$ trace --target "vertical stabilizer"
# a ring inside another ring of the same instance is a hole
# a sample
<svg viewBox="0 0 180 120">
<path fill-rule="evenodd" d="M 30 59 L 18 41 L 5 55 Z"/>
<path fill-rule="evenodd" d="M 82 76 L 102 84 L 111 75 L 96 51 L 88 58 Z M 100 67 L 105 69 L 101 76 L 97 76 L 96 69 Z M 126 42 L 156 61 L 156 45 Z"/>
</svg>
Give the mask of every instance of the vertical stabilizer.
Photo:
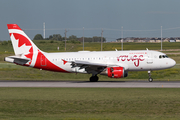
<svg viewBox="0 0 180 120">
<path fill-rule="evenodd" d="M 16 56 L 20 56 L 21 55 L 30 53 L 34 51 L 37 51 L 38 49 L 37 47 L 31 40 L 24 32 L 17 24 L 7 24 L 7 25 L 9 32 L 13 47 L 14 51 Z"/>
<path fill-rule="evenodd" d="M 37 57 L 38 51 L 41 51 L 38 48 L 31 40 L 24 32 L 17 24 L 7 24 L 7 25 L 9 32 L 10 38 L 12 42 L 13 47 L 15 55 L 16 56 L 18 56 L 20 58 L 30 59 L 29 65 L 33 65 Z"/>
</svg>

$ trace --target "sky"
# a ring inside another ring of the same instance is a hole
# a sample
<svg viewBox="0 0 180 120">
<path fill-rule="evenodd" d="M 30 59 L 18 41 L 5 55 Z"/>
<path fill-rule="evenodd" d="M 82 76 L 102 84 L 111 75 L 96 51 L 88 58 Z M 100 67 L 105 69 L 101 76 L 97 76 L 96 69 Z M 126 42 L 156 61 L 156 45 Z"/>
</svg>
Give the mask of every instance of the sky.
<svg viewBox="0 0 180 120">
<path fill-rule="evenodd" d="M 61 34 L 64 38 L 65 34 L 64 33 L 66 28 L 68 31 L 66 36 L 75 35 L 78 37 L 83 37 L 83 26 L 84 28 L 84 37 L 100 36 L 103 28 L 103 37 L 105 37 L 107 41 L 114 41 L 118 38 L 125 37 L 161 37 L 161 25 L 162 27 L 162 37 L 180 37 L 180 0 L 0 0 L 0 40 L 10 40 L 7 28 L 7 24 L 15 23 L 19 25 L 32 40 L 36 34 L 43 34 L 43 23 L 45 22 L 46 31 L 45 37 L 49 37 L 49 35 L 56 34 Z"/>
</svg>

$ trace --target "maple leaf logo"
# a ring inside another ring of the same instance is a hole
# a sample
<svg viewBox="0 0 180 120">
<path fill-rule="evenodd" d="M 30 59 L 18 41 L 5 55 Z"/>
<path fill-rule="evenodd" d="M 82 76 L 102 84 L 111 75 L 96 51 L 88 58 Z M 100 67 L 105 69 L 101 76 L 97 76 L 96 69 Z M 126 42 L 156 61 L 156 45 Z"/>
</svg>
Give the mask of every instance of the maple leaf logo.
<svg viewBox="0 0 180 120">
<path fill-rule="evenodd" d="M 33 53 L 33 48 L 31 43 L 27 38 L 20 34 L 14 33 L 12 35 L 11 33 L 11 38 L 13 41 L 14 50 L 16 55 L 21 55 L 21 57 L 25 57 L 31 59 L 32 61 Z M 29 65 L 31 62 L 30 60 Z"/>
<path fill-rule="evenodd" d="M 64 66 L 68 61 L 62 59 Z"/>
</svg>

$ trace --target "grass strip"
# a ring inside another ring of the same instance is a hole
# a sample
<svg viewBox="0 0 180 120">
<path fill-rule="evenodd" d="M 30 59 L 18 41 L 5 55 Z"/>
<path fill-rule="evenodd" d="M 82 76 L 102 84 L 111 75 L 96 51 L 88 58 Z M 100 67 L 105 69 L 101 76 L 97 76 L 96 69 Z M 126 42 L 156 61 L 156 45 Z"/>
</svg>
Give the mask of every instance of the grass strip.
<svg viewBox="0 0 180 120">
<path fill-rule="evenodd" d="M 0 88 L 0 119 L 53 119 L 51 120 L 58 119 L 77 119 L 77 120 L 81 119 L 94 120 L 105 119 L 109 120 L 128 119 L 165 119 L 169 120 L 172 119 L 180 119 L 180 95 L 179 97 L 180 89 L 173 88 L 171 89 L 163 88 Z"/>
</svg>

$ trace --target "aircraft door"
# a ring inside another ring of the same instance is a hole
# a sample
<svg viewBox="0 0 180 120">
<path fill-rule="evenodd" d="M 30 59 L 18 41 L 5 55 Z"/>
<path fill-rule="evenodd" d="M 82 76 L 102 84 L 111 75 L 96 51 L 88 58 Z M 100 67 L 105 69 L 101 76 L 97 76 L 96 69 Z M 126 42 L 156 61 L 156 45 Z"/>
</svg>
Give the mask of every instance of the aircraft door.
<svg viewBox="0 0 180 120">
<path fill-rule="evenodd" d="M 104 57 L 103 58 L 103 63 L 107 63 L 108 57 L 106 56 Z"/>
<path fill-rule="evenodd" d="M 41 55 L 41 66 L 46 66 L 46 57 L 43 55 Z"/>
<path fill-rule="evenodd" d="M 148 55 L 147 58 L 148 56 L 147 61 L 148 64 L 152 64 L 153 62 L 153 57 L 152 53 L 149 53 L 148 51 Z"/>
</svg>

